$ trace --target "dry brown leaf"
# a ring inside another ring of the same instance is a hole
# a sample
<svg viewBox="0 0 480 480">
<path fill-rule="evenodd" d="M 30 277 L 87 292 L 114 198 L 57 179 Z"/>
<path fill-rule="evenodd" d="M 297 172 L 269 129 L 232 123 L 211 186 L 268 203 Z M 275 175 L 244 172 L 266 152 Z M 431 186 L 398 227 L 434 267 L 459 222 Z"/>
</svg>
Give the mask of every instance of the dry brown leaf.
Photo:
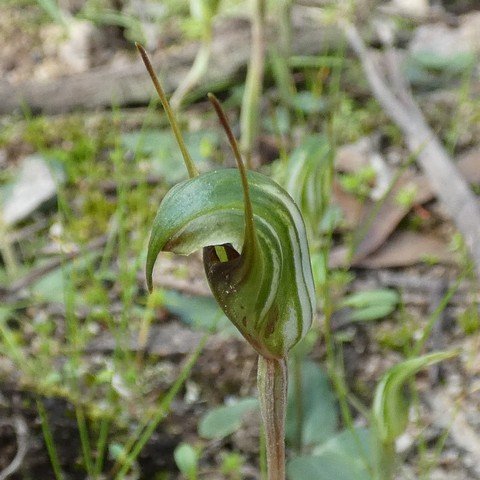
<svg viewBox="0 0 480 480">
<path fill-rule="evenodd" d="M 335 158 L 335 168 L 337 171 L 353 173 L 365 167 L 369 166 L 369 156 L 373 153 L 372 146 L 372 139 L 369 137 L 363 137 L 354 143 L 341 146 L 338 149 Z"/>
<path fill-rule="evenodd" d="M 449 248 L 446 242 L 437 236 L 430 234 L 425 234 L 407 231 L 395 233 L 389 240 L 389 241 L 373 254 L 358 261 L 352 261 L 352 265 L 360 267 L 373 269 L 382 268 L 402 267 L 409 266 L 427 261 L 436 261 L 445 264 L 455 264 L 456 260 L 455 256 Z"/>
<path fill-rule="evenodd" d="M 340 186 L 334 187 L 335 199 L 344 212 L 348 225 L 354 227 L 361 224 L 368 229 L 366 233 L 359 231 L 357 235 L 359 242 L 352 260 L 352 265 L 360 265 L 362 260 L 373 253 L 383 245 L 394 231 L 403 218 L 407 215 L 413 206 L 424 204 L 434 198 L 434 193 L 426 177 L 421 174 L 415 174 L 411 171 L 407 171 L 401 176 L 396 185 L 383 201 L 379 209 L 376 203 L 368 201 L 363 205 L 363 214 L 359 211 L 358 200 L 346 193 L 341 191 Z M 480 150 L 475 148 L 464 154 L 459 158 L 457 165 L 463 176 L 472 184 L 480 184 Z M 398 200 L 398 194 L 405 188 L 412 188 L 416 193 L 412 205 L 402 205 Z M 346 261 L 346 249 L 336 249 L 332 254 L 332 260 L 331 264 L 336 266 L 345 265 Z M 347 165 L 345 158 L 342 164 Z"/>
<path fill-rule="evenodd" d="M 400 222 L 408 213 L 411 209 L 413 205 L 419 205 L 433 199 L 433 193 L 426 179 L 423 175 L 415 175 L 411 172 L 407 171 L 400 178 L 384 200 L 379 209 L 377 204 L 370 203 L 366 208 L 361 223 L 363 230 L 359 230 L 356 236 L 358 243 L 355 249 L 353 261 L 357 263 L 385 243 L 389 236 L 393 233 Z M 410 204 L 402 204 L 398 199 L 398 195 L 404 189 L 411 189 L 414 194 L 414 201 Z"/>
<path fill-rule="evenodd" d="M 347 230 L 353 230 L 358 226 L 363 216 L 364 204 L 356 196 L 345 191 L 341 186 L 338 181 L 334 180 L 333 185 L 333 195 L 332 200 L 334 205 L 338 206 L 341 210 L 343 214 L 344 226 Z"/>
</svg>

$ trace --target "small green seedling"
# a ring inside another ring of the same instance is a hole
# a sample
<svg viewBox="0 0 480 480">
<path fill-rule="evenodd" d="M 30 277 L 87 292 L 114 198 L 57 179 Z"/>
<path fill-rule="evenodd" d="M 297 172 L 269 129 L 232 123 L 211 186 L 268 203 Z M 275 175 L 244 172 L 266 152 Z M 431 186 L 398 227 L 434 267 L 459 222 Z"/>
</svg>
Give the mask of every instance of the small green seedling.
<svg viewBox="0 0 480 480">
<path fill-rule="evenodd" d="M 174 458 L 178 468 L 187 480 L 197 480 L 198 476 L 198 470 L 199 456 L 200 452 L 198 448 L 196 448 L 191 445 L 187 443 L 180 443 L 176 448 L 174 452 Z"/>
<path fill-rule="evenodd" d="M 241 455 L 235 452 L 225 452 L 222 456 L 222 460 L 221 471 L 228 479 L 233 480 L 242 480 L 241 472 L 242 468 L 245 463 L 245 458 Z"/>
<path fill-rule="evenodd" d="M 202 248 L 206 276 L 214 297 L 225 314 L 259 354 L 258 371 L 258 384 L 262 416 L 265 428 L 268 474 L 269 480 L 281 480 L 285 478 L 285 454 L 284 439 L 287 384 L 287 357 L 289 350 L 302 339 L 310 327 L 315 309 L 315 293 L 305 228 L 301 213 L 287 192 L 271 179 L 256 172 L 247 172 L 225 115 L 217 99 L 210 93 L 209 97 L 226 132 L 239 169 L 225 169 L 199 174 L 186 148 L 176 120 L 144 49 L 138 46 L 140 52 L 161 100 L 182 153 L 190 179 L 179 183 L 167 193 L 160 205 L 153 224 L 147 255 L 146 274 L 149 291 L 153 288 L 152 273 L 158 254 L 164 251 L 187 255 Z"/>
</svg>

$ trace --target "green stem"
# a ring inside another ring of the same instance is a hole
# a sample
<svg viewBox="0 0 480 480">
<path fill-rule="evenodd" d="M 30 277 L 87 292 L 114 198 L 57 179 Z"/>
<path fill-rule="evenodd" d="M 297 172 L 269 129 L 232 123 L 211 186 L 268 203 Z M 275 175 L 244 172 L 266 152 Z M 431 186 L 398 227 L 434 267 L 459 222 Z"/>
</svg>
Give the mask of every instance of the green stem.
<svg viewBox="0 0 480 480">
<path fill-rule="evenodd" d="M 4 262 L 8 278 L 12 278 L 15 277 L 19 269 L 18 261 L 17 261 L 14 249 L 11 243 L 7 239 L 4 243 L 0 243 L 0 254 Z"/>
<path fill-rule="evenodd" d="M 298 454 L 302 455 L 303 439 L 304 409 L 303 403 L 303 382 L 301 366 L 302 366 L 302 357 L 298 351 L 294 349 L 293 356 L 293 363 L 294 373 L 293 377 L 294 387 L 296 418 L 295 447 Z"/>
<path fill-rule="evenodd" d="M 40 418 L 42 431 L 47 450 L 49 456 L 55 479 L 58 480 L 63 480 L 64 478 L 53 437 L 49 424 L 48 416 L 44 405 L 42 399 L 37 399 L 36 403 Z"/>
<path fill-rule="evenodd" d="M 267 480 L 267 466 L 266 449 L 266 445 L 265 432 L 263 427 L 261 427 L 260 430 L 260 438 L 259 445 L 260 453 L 259 457 L 260 471 L 260 479 L 263 480 Z"/>
<path fill-rule="evenodd" d="M 211 52 L 211 46 L 212 42 L 211 37 L 211 33 L 204 38 L 193 64 L 187 75 L 180 84 L 173 94 L 170 99 L 171 106 L 175 111 L 179 109 L 186 96 L 198 83 L 207 71 Z"/>
<path fill-rule="evenodd" d="M 81 443 L 82 451 L 84 459 L 86 469 L 89 477 L 97 479 L 97 477 L 95 473 L 94 466 L 92 459 L 92 453 L 87 424 L 84 412 L 82 406 L 76 405 L 75 410 L 76 417 Z"/>
<path fill-rule="evenodd" d="M 271 66 L 278 86 L 280 97 L 283 102 L 286 106 L 293 106 L 293 98 L 296 93 L 296 87 L 290 70 L 289 61 L 291 54 L 292 37 L 291 16 L 292 0 L 279 0 L 277 4 L 276 25 L 277 41 L 269 43 L 269 48 L 271 55 Z"/>
<path fill-rule="evenodd" d="M 141 422 L 136 431 L 124 447 L 125 456 L 115 464 L 109 474 L 108 478 L 115 478 L 115 480 L 120 480 L 124 479 L 129 470 L 161 421 L 166 417 L 170 410 L 172 402 L 186 381 L 190 373 L 205 345 L 209 334 L 205 334 L 200 341 L 197 347 L 186 361 L 184 366 L 173 384 L 166 393 L 160 402 L 156 411 L 153 415 L 148 415 L 146 421 Z"/>
<path fill-rule="evenodd" d="M 281 54 L 285 60 L 287 64 L 290 56 L 292 43 L 292 29 L 291 20 L 292 0 L 280 0 L 278 4 L 279 10 L 279 17 L 278 21 L 279 33 L 279 43 Z"/>
<path fill-rule="evenodd" d="M 260 407 L 265 431 L 267 458 L 268 480 L 285 480 L 285 422 L 287 398 L 287 365 L 285 359 L 276 359 L 259 356 L 258 365 L 258 386 L 260 402 Z"/>
<path fill-rule="evenodd" d="M 18 273 L 19 267 L 18 263 L 13 246 L 8 237 L 8 230 L 7 226 L 3 223 L 0 217 L 0 255 L 4 262 L 7 274 L 7 276 L 13 278 Z"/>
<path fill-rule="evenodd" d="M 396 463 L 396 459 L 395 446 L 393 442 L 380 443 L 379 441 L 375 454 L 377 455 L 375 465 L 375 471 L 374 480 L 393 480 L 394 476 Z"/>
<path fill-rule="evenodd" d="M 243 95 L 240 121 L 241 131 L 241 149 L 245 156 L 247 161 L 247 168 L 252 168 L 251 160 L 253 145 L 257 130 L 259 115 L 259 101 L 263 83 L 265 56 L 264 28 L 265 0 L 252 0 L 252 10 L 251 25 L 252 43 L 250 59 L 245 86 L 244 97 Z"/>
</svg>

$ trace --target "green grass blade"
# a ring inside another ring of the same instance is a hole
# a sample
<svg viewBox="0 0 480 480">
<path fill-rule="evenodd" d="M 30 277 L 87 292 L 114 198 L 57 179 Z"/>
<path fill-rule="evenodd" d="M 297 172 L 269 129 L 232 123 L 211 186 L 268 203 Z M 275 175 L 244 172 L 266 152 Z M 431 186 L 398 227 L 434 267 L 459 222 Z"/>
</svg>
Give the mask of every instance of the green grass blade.
<svg viewBox="0 0 480 480">
<path fill-rule="evenodd" d="M 174 383 L 160 403 L 158 409 L 153 418 L 148 418 L 139 429 L 137 439 L 125 447 L 126 457 L 120 469 L 115 477 L 116 480 L 122 480 L 161 421 L 165 418 L 168 413 L 173 400 L 187 379 L 205 344 L 208 336 L 204 335 L 197 348 L 188 359 L 179 375 Z"/>
<path fill-rule="evenodd" d="M 63 480 L 64 478 L 61 468 L 56 448 L 51 431 L 49 426 L 48 417 L 46 410 L 41 400 L 37 399 L 36 403 L 37 405 L 37 409 L 39 413 L 41 422 L 41 427 L 48 453 L 55 477 L 56 480 Z"/>
<path fill-rule="evenodd" d="M 92 452 L 90 444 L 89 434 L 84 412 L 82 406 L 77 406 L 75 409 L 76 418 L 79 431 L 81 445 L 86 469 L 88 474 L 90 478 L 95 478 L 94 473 L 94 467 L 92 459 Z"/>
</svg>

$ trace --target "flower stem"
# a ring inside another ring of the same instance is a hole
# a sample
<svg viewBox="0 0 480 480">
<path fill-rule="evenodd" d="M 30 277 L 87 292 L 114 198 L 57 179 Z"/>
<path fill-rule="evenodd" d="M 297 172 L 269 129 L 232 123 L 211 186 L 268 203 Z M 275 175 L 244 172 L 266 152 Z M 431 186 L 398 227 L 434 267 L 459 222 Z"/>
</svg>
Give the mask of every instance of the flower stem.
<svg viewBox="0 0 480 480">
<path fill-rule="evenodd" d="M 268 480 L 285 480 L 285 421 L 287 398 L 287 365 L 285 359 L 275 359 L 259 356 L 258 367 L 258 384 L 261 412 L 264 425 L 266 444 L 267 458 Z"/>
<path fill-rule="evenodd" d="M 212 44 L 211 35 L 208 35 L 203 41 L 193 63 L 191 68 L 171 97 L 170 102 L 172 109 L 175 111 L 179 110 L 182 103 L 185 98 L 204 76 L 208 69 L 210 57 L 211 56 Z"/>
<path fill-rule="evenodd" d="M 251 0 L 251 29 L 252 41 L 250 58 L 241 109 L 240 122 L 241 135 L 240 144 L 242 152 L 246 158 L 248 168 L 252 169 L 252 151 L 258 127 L 260 97 L 263 87 L 263 82 L 265 63 L 265 16 L 266 0 Z"/>
<path fill-rule="evenodd" d="M 393 480 L 395 472 L 396 463 L 396 459 L 395 446 L 394 442 L 378 443 L 377 445 L 374 454 L 376 456 L 375 461 L 375 465 L 374 480 Z"/>
<path fill-rule="evenodd" d="M 303 390 L 302 365 L 302 356 L 298 350 L 294 350 L 293 355 L 293 375 L 294 393 L 296 413 L 295 438 L 295 448 L 298 455 L 302 455 L 303 443 L 304 413 Z"/>
</svg>

